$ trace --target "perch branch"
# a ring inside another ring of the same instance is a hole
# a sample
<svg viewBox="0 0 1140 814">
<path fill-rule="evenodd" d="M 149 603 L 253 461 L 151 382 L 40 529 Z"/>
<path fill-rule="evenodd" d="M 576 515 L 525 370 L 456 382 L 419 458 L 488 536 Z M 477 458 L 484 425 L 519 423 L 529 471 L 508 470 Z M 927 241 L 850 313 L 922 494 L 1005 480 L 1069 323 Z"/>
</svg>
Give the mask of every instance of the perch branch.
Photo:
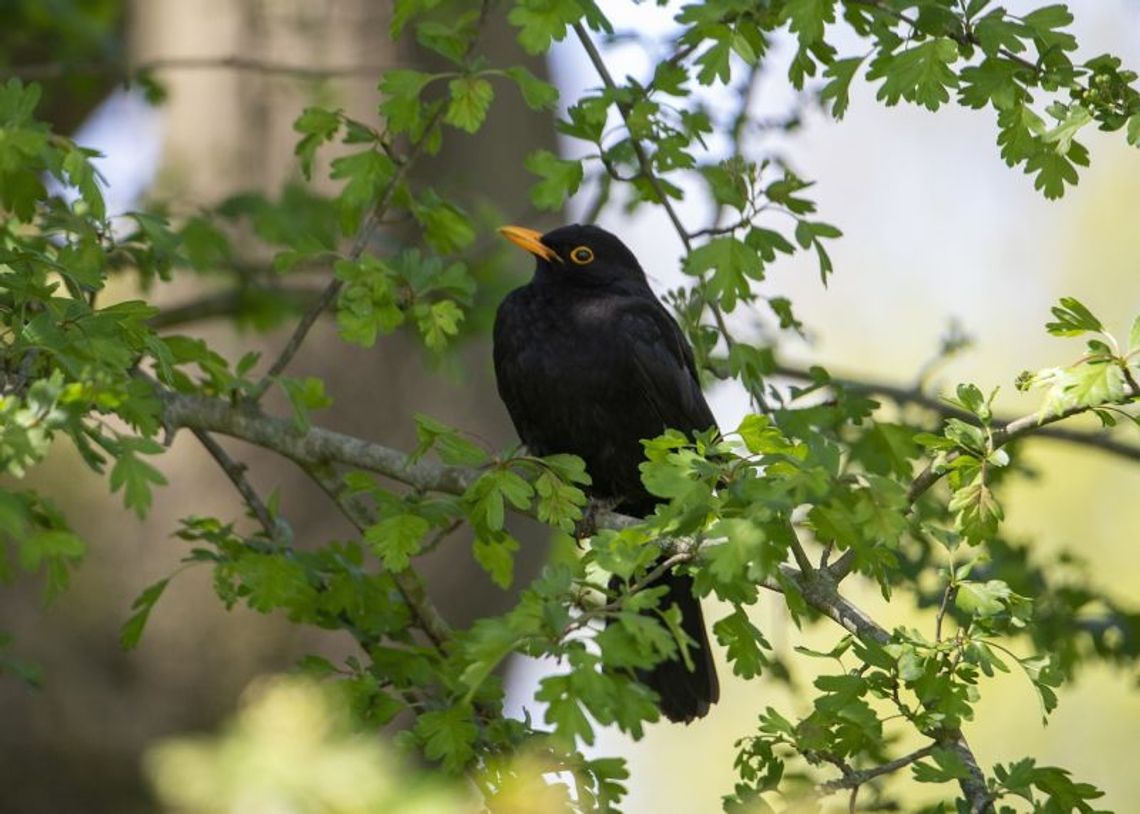
<svg viewBox="0 0 1140 814">
<path fill-rule="evenodd" d="M 399 450 L 317 427 L 301 432 L 289 421 L 266 415 L 249 406 L 237 407 L 216 399 L 163 392 L 166 424 L 173 429 L 184 427 L 228 435 L 273 450 L 291 459 L 315 477 L 324 489 L 341 505 L 339 480 L 326 473 L 334 463 L 374 472 L 420 490 L 460 494 L 480 475 L 476 470 L 447 466 L 423 460 L 413 462 Z M 790 566 L 781 567 L 783 577 L 798 587 L 807 604 L 855 635 L 882 643 L 889 641 L 889 633 L 837 592 L 837 579 L 825 568 L 806 574 Z M 984 776 L 960 730 L 947 730 L 929 734 L 942 745 L 955 751 L 968 768 L 968 775 L 959 782 L 973 812 L 992 811 Z M 402 587 L 428 635 L 445 641 L 449 632 L 445 622 L 435 616 L 418 577 L 409 571 Z M 602 509 L 595 517 L 597 527 L 619 529 L 641 523 L 638 519 Z M 688 541 L 661 541 L 673 555 L 688 552 Z M 782 592 L 785 584 L 772 575 L 762 582 L 764 588 Z M 366 528 L 372 520 L 353 511 L 352 519 L 358 528 Z"/>
</svg>

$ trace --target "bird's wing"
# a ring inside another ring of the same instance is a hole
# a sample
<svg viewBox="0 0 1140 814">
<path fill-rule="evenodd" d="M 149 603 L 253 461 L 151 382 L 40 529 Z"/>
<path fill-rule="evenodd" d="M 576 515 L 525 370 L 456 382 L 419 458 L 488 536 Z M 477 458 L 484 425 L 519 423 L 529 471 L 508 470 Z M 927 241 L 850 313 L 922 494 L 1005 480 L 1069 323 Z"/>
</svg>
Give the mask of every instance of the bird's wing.
<svg viewBox="0 0 1140 814">
<path fill-rule="evenodd" d="M 625 301 L 619 311 L 621 336 L 627 340 L 640 390 L 648 403 L 660 418 L 664 426 L 686 432 L 702 431 L 715 426 L 715 420 L 701 390 L 691 349 L 680 328 L 659 302 L 638 298 Z"/>
</svg>

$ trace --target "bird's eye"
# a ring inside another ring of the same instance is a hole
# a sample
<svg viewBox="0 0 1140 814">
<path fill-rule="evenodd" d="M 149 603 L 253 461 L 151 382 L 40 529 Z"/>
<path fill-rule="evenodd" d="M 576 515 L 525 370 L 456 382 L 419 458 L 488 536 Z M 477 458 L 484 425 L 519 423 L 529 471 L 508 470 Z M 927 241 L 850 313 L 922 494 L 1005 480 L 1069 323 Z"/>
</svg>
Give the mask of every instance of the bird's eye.
<svg viewBox="0 0 1140 814">
<path fill-rule="evenodd" d="M 594 254 L 592 250 L 585 246 L 579 246 L 570 253 L 570 259 L 575 263 L 579 265 L 584 265 L 592 262 L 594 258 Z"/>
</svg>

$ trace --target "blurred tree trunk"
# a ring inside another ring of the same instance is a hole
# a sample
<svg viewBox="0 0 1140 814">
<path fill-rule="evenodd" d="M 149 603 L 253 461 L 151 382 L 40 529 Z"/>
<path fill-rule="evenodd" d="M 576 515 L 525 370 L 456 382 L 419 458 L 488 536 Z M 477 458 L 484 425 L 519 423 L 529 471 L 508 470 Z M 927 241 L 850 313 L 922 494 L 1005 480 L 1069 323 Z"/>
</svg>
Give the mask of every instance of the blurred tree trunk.
<svg viewBox="0 0 1140 814">
<path fill-rule="evenodd" d="M 140 589 L 171 572 L 188 548 L 170 536 L 182 516 L 212 513 L 244 522 L 233 488 L 192 437 L 182 434 L 165 470 L 171 485 L 158 492 L 151 517 L 139 524 L 93 476 L 73 486 L 74 498 L 64 509 L 92 549 L 70 592 L 46 611 L 30 589 L 0 598 L 0 610 L 24 653 L 44 666 L 48 686 L 33 694 L 9 680 L 0 682 L 0 785 L 4 811 L 39 814 L 73 811 L 126 813 L 152 810 L 139 769 L 139 756 L 148 743 L 162 734 L 210 727 L 233 706 L 237 692 L 257 673 L 287 670 L 305 652 L 343 653 L 352 650 L 347 637 L 293 628 L 282 618 L 235 609 L 227 614 L 213 595 L 207 570 L 196 568 L 176 580 L 158 605 L 139 649 L 124 655 L 117 645 L 118 629 Z M 291 123 L 303 106 L 319 96 L 366 120 L 376 108 L 375 78 L 340 78 L 318 86 L 291 77 L 225 69 L 170 70 L 160 77 L 166 86 L 164 163 L 155 194 L 207 205 L 242 189 L 275 193 L 296 171 Z M 388 40 L 389 4 L 358 0 L 134 0 L 131 25 L 134 60 L 180 56 L 232 56 L 308 66 L 426 64 L 424 54 L 404 52 Z M 316 328 L 289 373 L 325 377 L 336 406 L 317 417 L 322 424 L 394 445 L 414 446 L 412 412 L 423 411 L 505 445 L 514 438 L 491 382 L 488 343 L 472 342 L 463 352 L 461 381 L 425 372 L 416 343 L 391 336 L 370 350 L 344 347 L 328 323 Z M 443 188 L 468 185 L 509 214 L 520 212 L 529 182 L 520 158 L 530 148 L 553 145 L 548 119 L 526 111 L 513 93 L 498 97 L 489 124 L 476 138 L 450 132 L 444 155 L 420 171 L 421 176 Z M 352 534 L 324 497 L 291 465 L 223 440 L 235 456 L 251 464 L 251 481 L 265 493 L 277 488 L 300 547 Z M 477 569 L 461 539 L 442 547 L 427 564 L 429 582 L 444 614 L 456 624 L 507 606 L 507 598 Z M 190 328 L 238 352 L 256 344 L 271 359 L 286 333 L 255 341 L 215 324 Z M 504 22 L 497 19 L 485 34 L 483 51 L 515 64 L 522 59 Z M 518 567 L 520 582 L 535 571 L 546 547 L 535 538 L 524 544 Z M 71 452 L 56 453 L 48 478 L 75 478 Z M 194 296 L 194 280 L 173 286 L 172 298 Z"/>
</svg>

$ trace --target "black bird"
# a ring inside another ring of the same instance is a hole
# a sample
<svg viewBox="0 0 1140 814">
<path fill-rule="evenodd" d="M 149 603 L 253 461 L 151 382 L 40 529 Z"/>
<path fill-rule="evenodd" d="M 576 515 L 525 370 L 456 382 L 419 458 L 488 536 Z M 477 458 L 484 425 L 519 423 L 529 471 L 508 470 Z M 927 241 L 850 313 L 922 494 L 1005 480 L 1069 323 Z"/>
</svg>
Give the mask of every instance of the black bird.
<svg viewBox="0 0 1140 814">
<path fill-rule="evenodd" d="M 637 516 L 651 514 L 657 501 L 640 481 L 639 464 L 646 458 L 640 440 L 656 437 L 669 428 L 692 434 L 714 427 L 716 422 L 701 392 L 691 348 L 675 321 L 655 296 L 636 257 L 617 237 L 597 226 L 573 224 L 543 233 L 511 225 L 499 232 L 538 258 L 532 281 L 508 294 L 498 309 L 494 327 L 494 362 L 498 389 L 523 443 L 536 455 L 567 453 L 581 456 L 592 479 L 591 497 L 614 501 L 618 510 Z M 699 602 L 692 592 L 692 577 L 667 572 L 660 580 L 669 589 L 662 603 L 680 608 L 684 632 L 697 644 L 691 653 L 696 670 L 690 671 L 679 657 L 638 675 L 659 696 L 661 712 L 670 720 L 687 723 L 706 714 L 719 697 L 719 687 Z"/>
</svg>

